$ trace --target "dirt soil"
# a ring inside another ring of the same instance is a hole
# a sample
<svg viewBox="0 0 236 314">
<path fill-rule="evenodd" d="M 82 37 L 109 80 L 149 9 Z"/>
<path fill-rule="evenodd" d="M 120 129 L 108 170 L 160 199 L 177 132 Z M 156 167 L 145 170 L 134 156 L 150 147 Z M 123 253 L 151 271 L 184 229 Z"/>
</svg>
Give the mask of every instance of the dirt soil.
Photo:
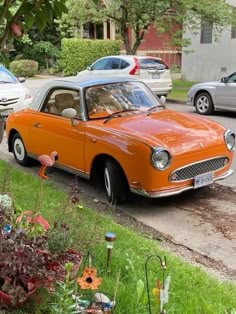
<svg viewBox="0 0 236 314">
<path fill-rule="evenodd" d="M 208 187 L 170 199 L 161 200 L 162 206 L 169 205 L 173 202 L 175 206 L 182 211 L 190 212 L 202 225 L 209 224 L 215 233 L 221 233 L 222 236 L 234 244 L 235 260 L 236 258 L 236 210 L 230 206 L 236 203 L 236 193 L 235 189 L 218 184 L 214 184 Z M 157 240 L 162 248 L 167 250 L 182 258 L 186 261 L 196 265 L 200 266 L 213 275 L 222 280 L 236 280 L 236 270 L 228 267 L 221 261 L 212 258 L 207 255 L 199 253 L 190 247 L 177 242 L 174 238 L 151 227 L 141 222 L 137 219 L 131 216 L 125 211 L 120 208 L 113 207 L 114 213 L 114 220 L 118 223 L 133 229 L 149 239 Z M 95 209 L 100 212 L 107 212 L 111 213 L 111 206 L 102 201 L 98 201 L 86 193 L 81 191 L 81 199 L 83 203 Z M 218 209 L 220 205 L 221 210 Z"/>
</svg>

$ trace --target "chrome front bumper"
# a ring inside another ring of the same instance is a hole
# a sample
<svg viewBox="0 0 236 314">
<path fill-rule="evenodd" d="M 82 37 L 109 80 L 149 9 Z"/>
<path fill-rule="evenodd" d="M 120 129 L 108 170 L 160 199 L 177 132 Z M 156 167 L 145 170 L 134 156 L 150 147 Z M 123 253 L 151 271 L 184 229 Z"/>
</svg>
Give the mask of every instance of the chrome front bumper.
<svg viewBox="0 0 236 314">
<path fill-rule="evenodd" d="M 149 192 L 142 189 L 139 189 L 131 188 L 131 192 L 147 197 L 152 198 L 158 198 L 171 196 L 176 195 L 189 190 L 194 189 L 194 188 L 193 184 L 192 186 L 181 187 L 173 189 L 163 191 L 159 191 Z M 224 179 L 232 175 L 234 171 L 231 169 L 219 177 L 213 179 L 214 182 L 220 180 Z"/>
</svg>

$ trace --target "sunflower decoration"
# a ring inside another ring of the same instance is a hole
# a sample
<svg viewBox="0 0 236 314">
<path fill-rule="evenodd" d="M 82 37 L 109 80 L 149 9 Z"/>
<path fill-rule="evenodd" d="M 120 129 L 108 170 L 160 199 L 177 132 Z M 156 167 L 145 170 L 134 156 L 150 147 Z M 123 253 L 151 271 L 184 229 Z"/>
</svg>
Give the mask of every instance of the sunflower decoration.
<svg viewBox="0 0 236 314">
<path fill-rule="evenodd" d="M 84 268 L 82 276 L 77 278 L 77 282 L 79 286 L 80 284 L 81 289 L 86 289 L 97 290 L 100 285 L 102 281 L 102 278 L 98 278 L 97 275 L 97 270 L 93 267 L 87 267 L 85 268 Z"/>
</svg>

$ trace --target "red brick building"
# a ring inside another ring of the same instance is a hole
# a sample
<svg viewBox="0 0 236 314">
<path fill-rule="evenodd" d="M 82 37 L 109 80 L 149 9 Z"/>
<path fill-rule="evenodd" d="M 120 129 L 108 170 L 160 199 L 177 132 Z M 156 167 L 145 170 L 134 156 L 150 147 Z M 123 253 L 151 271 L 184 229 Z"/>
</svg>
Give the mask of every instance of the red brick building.
<svg viewBox="0 0 236 314">
<path fill-rule="evenodd" d="M 164 33 L 158 34 L 156 29 L 155 27 L 151 25 L 148 29 L 146 33 L 142 42 L 138 48 L 137 54 L 140 55 L 148 55 L 152 56 L 161 57 L 169 66 L 176 65 L 180 67 L 181 67 L 181 50 L 179 50 L 170 43 L 171 42 L 170 35 L 166 33 Z M 130 40 L 132 40 L 132 32 L 130 29 L 129 36 Z M 122 45 L 122 53 L 125 53 L 124 45 Z"/>
</svg>

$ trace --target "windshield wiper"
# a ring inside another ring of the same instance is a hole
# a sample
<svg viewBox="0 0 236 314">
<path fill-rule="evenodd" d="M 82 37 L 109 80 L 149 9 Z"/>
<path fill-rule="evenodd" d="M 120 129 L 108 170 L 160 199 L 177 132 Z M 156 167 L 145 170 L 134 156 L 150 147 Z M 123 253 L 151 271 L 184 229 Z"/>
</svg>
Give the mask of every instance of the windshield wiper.
<svg viewBox="0 0 236 314">
<path fill-rule="evenodd" d="M 147 112 L 148 115 L 157 110 L 158 109 L 162 108 L 166 108 L 166 106 L 162 104 L 158 104 L 160 105 L 157 105 L 148 109 Z"/>
<path fill-rule="evenodd" d="M 14 82 L 0 80 L 0 83 L 4 83 L 2 84 L 7 83 L 12 83 Z"/>
<path fill-rule="evenodd" d="M 104 122 L 104 124 L 108 122 L 110 120 L 114 118 L 122 117 L 124 113 L 135 111 L 139 110 L 137 109 L 124 109 L 126 110 L 118 111 L 114 112 L 109 115 Z"/>
</svg>

